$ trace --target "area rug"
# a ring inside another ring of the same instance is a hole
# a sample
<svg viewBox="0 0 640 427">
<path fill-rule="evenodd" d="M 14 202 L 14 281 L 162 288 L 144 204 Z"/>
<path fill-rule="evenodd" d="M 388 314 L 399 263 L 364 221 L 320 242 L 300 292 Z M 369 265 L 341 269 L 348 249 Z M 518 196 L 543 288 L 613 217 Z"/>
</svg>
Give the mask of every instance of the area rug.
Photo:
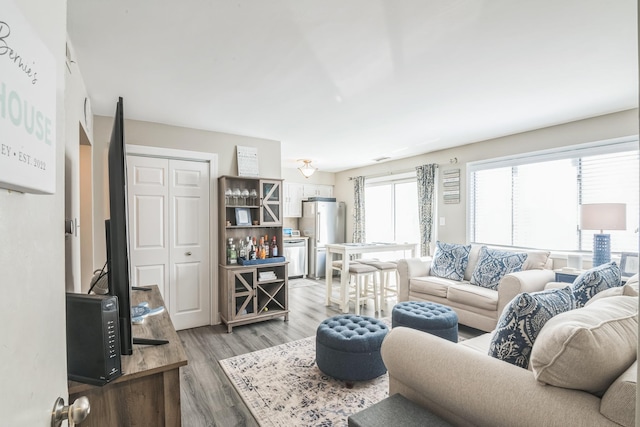
<svg viewBox="0 0 640 427">
<path fill-rule="evenodd" d="M 320 426 L 324 427 L 347 426 L 347 417 L 366 408 L 388 396 L 388 375 L 385 374 L 373 380 L 355 383 L 351 389 L 346 388 L 345 383 L 325 375 L 317 368 L 315 361 L 315 336 L 274 347 L 222 360 L 219 363 L 258 422 L 262 426 Z"/>
</svg>

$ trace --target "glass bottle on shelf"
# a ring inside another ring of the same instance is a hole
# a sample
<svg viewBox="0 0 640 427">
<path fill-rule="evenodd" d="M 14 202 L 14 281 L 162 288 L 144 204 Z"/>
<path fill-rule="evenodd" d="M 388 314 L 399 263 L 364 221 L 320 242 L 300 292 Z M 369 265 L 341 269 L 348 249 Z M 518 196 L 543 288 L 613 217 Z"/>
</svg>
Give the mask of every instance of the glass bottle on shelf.
<svg viewBox="0 0 640 427">
<path fill-rule="evenodd" d="M 251 206 L 256 206 L 257 204 L 257 193 L 256 189 L 251 189 L 249 195 L 249 202 Z"/>
<path fill-rule="evenodd" d="M 226 205 L 230 205 L 232 204 L 233 192 L 231 188 L 227 188 L 225 191 L 225 203 Z"/>
<path fill-rule="evenodd" d="M 258 249 L 256 243 L 256 239 L 257 238 L 253 237 L 252 242 L 252 246 L 250 255 L 250 259 L 255 260 L 258 258 Z"/>
<path fill-rule="evenodd" d="M 278 255 L 278 248 L 275 234 L 272 238 L 271 244 L 270 247 L 270 257 L 277 257 Z"/>
</svg>

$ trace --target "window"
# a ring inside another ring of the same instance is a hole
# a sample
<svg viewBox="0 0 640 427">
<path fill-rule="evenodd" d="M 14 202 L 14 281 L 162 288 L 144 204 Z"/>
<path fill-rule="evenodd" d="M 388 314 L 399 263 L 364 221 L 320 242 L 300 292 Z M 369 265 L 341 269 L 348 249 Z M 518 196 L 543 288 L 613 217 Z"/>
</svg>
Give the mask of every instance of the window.
<svg viewBox="0 0 640 427">
<path fill-rule="evenodd" d="M 579 230 L 579 205 L 591 203 L 627 203 L 627 229 L 619 231 L 603 230 L 611 235 L 612 252 L 638 252 L 639 182 L 639 155 L 637 139 L 631 141 L 627 139 L 591 144 L 511 158 L 469 164 L 469 219 L 470 241 L 485 244 L 537 248 L 564 251 L 592 251 L 594 230 Z"/>
<path fill-rule="evenodd" d="M 365 225 L 366 241 L 371 242 L 417 242 L 419 238 L 418 207 L 417 202 L 417 185 L 414 172 L 410 178 L 404 176 L 398 177 L 392 181 L 367 180 L 365 184 Z"/>
</svg>

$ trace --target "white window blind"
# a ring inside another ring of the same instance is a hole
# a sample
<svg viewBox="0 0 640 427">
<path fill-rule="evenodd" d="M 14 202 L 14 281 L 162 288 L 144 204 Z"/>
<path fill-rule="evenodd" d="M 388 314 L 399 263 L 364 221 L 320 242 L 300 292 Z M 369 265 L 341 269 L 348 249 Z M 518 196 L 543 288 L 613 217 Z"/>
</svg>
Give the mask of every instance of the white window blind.
<svg viewBox="0 0 640 427">
<path fill-rule="evenodd" d="M 592 251 L 594 230 L 579 230 L 579 205 L 590 203 L 625 203 L 627 207 L 627 229 L 620 231 L 604 230 L 611 234 L 612 252 L 634 252 L 638 251 L 639 183 L 639 164 L 638 139 L 631 141 L 612 141 L 575 147 L 567 150 L 537 153 L 506 159 L 501 159 L 469 165 L 470 190 L 469 194 L 470 220 L 470 241 L 485 244 L 548 249 L 562 251 Z"/>
</svg>

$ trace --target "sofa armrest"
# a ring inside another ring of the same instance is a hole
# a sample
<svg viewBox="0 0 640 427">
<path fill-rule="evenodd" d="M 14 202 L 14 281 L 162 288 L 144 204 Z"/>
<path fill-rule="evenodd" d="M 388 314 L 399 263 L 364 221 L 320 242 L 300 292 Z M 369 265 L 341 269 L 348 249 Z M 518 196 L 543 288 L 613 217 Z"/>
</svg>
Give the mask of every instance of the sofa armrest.
<svg viewBox="0 0 640 427">
<path fill-rule="evenodd" d="M 396 327 L 387 335 L 382 345 L 382 357 L 389 374 L 389 395 L 400 393 L 408 399 L 426 407 L 434 413 L 457 425 L 498 426 L 516 426 L 616 425 L 599 414 L 600 399 L 588 393 L 540 384 L 536 382 L 532 372 L 493 358 L 475 350 L 414 329 Z"/>
<path fill-rule="evenodd" d="M 397 268 L 399 278 L 398 289 L 398 302 L 408 301 L 409 297 L 409 279 L 413 277 L 423 277 L 429 275 L 432 257 L 424 257 L 422 258 L 413 258 L 401 259 L 398 261 Z"/>
<path fill-rule="evenodd" d="M 526 270 L 507 274 L 501 280 L 498 285 L 498 302 L 497 311 L 499 316 L 507 304 L 518 294 L 524 292 L 528 293 L 541 291 L 545 289 L 545 285 L 555 279 L 555 274 L 553 270 L 542 269 Z"/>
</svg>

